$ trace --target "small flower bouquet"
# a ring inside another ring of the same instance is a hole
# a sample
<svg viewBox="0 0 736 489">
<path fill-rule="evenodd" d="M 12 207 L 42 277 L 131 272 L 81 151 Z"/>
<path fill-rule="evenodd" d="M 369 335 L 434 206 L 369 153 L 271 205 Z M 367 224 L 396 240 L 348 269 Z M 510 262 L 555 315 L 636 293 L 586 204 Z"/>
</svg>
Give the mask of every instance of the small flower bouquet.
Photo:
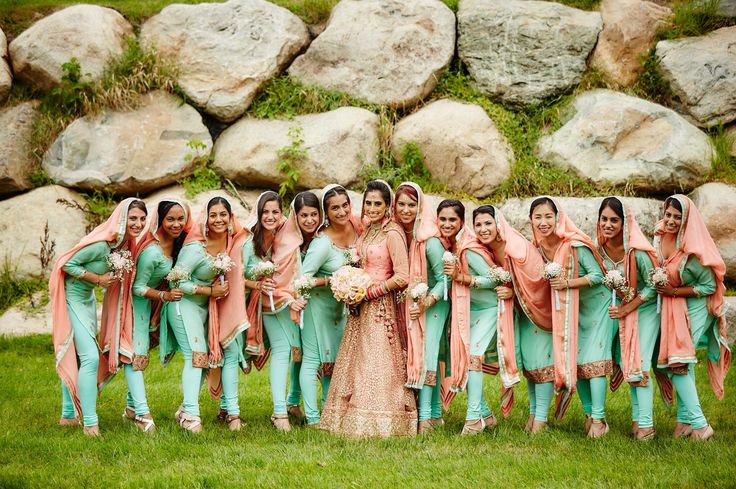
<svg viewBox="0 0 736 489">
<path fill-rule="evenodd" d="M 422 282 L 418 282 L 412 287 L 408 291 L 409 296 L 413 302 L 414 306 L 417 306 L 418 302 L 422 299 L 427 295 L 429 289 L 427 284 Z M 408 329 L 411 330 L 412 326 L 413 320 L 410 319 L 408 325 Z"/>
<path fill-rule="evenodd" d="M 311 275 L 307 274 L 302 276 L 295 279 L 293 283 L 293 286 L 297 296 L 307 301 L 310 297 L 311 291 L 315 286 L 315 279 Z M 300 312 L 299 323 L 300 329 L 303 329 L 304 321 L 303 323 L 304 313 L 304 308 Z"/>
<path fill-rule="evenodd" d="M 448 250 L 443 253 L 442 259 L 444 264 L 449 265 L 454 265 L 457 261 L 457 257 L 453 253 Z M 448 276 L 444 274 L 443 280 L 444 284 L 444 288 L 443 295 L 444 300 L 448 300 Z"/>
<path fill-rule="evenodd" d="M 122 249 L 124 250 L 113 251 L 107 256 L 106 261 L 107 264 L 110 269 L 111 276 L 118 280 L 122 280 L 125 272 L 132 272 L 134 265 L 131 253 L 128 249 Z"/>
<path fill-rule="evenodd" d="M 489 278 L 495 282 L 496 284 L 505 286 L 512 282 L 512 277 L 510 272 L 506 270 L 502 267 L 494 267 L 490 269 L 488 274 Z M 498 300 L 501 313 L 505 312 L 505 307 L 504 300 Z"/>
<path fill-rule="evenodd" d="M 215 275 L 219 277 L 221 285 L 224 285 L 224 275 L 232 269 L 233 263 L 232 259 L 226 253 L 222 252 L 217 255 L 211 259 L 211 266 L 215 272 Z"/>
<path fill-rule="evenodd" d="M 349 266 L 343 266 L 333 273 L 330 282 L 330 286 L 335 299 L 344 303 L 348 306 L 353 306 L 358 304 L 365 298 L 372 281 L 371 277 L 362 269 Z"/>
<path fill-rule="evenodd" d="M 541 274 L 542 278 L 548 281 L 561 275 L 564 271 L 564 267 L 558 263 L 553 261 L 547 263 L 542 269 Z M 554 290 L 555 300 L 555 308 L 558 312 L 560 309 L 559 294 L 557 289 Z"/>
<path fill-rule="evenodd" d="M 652 286 L 656 288 L 662 286 L 667 285 L 669 281 L 667 272 L 666 268 L 662 267 L 657 267 L 650 271 L 648 279 L 648 283 Z M 661 313 L 661 296 L 657 293 L 657 313 Z"/>
<path fill-rule="evenodd" d="M 173 267 L 166 276 L 165 278 L 170 284 L 172 289 L 179 288 L 182 281 L 189 279 L 190 273 L 184 269 L 180 267 Z M 181 317 L 180 305 L 178 301 L 176 301 L 175 304 L 177 315 Z"/>
<path fill-rule="evenodd" d="M 343 250 L 344 257 L 345 259 L 344 264 L 354 267 L 358 267 L 360 259 L 357 250 L 353 245 Z"/>
<path fill-rule="evenodd" d="M 256 278 L 262 277 L 265 278 L 270 278 L 276 272 L 276 267 L 272 261 L 268 260 L 266 261 L 262 261 L 257 264 L 254 269 L 253 274 Z M 271 312 L 275 311 L 273 296 L 273 292 L 269 291 L 268 294 L 270 302 Z"/>
<path fill-rule="evenodd" d="M 615 269 L 607 272 L 603 278 L 602 283 L 611 290 L 612 304 L 616 306 L 616 293 L 617 291 L 621 292 L 624 296 L 626 295 L 627 283 L 626 279 L 620 271 Z"/>
</svg>

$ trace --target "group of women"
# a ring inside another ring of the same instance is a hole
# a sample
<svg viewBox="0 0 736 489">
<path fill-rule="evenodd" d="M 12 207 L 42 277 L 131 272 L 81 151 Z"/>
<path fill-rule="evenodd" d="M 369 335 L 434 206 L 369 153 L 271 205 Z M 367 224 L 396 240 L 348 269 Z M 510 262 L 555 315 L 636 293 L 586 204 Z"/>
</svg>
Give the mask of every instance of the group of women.
<svg viewBox="0 0 736 489">
<path fill-rule="evenodd" d="M 337 184 L 325 187 L 320 198 L 310 191 L 297 194 L 285 217 L 280 196 L 271 190 L 260 194 L 248 220 L 241 224 L 226 197 L 213 197 L 195 219 L 186 201 L 164 198 L 149 213 L 141 200 L 124 199 L 108 219 L 57 260 L 49 284 L 54 314 L 53 332 L 57 369 L 62 381 L 62 425 L 83 425 L 84 434 L 99 435 L 96 402 L 98 392 L 122 366 L 129 389 L 123 415 L 147 434 L 156 428 L 146 401 L 143 372 L 149 363 L 149 351 L 157 344 L 164 365 L 179 351 L 183 357 L 181 380 L 183 400 L 174 417 L 185 431 L 202 431 L 198 394 L 204 382 L 220 407 L 217 418 L 235 432 L 241 428 L 238 394 L 239 370 L 261 369 L 268 361 L 273 411 L 274 428 L 289 432 L 292 420 L 353 437 L 424 434 L 443 425 L 443 412 L 459 392 L 468 391 L 463 435 L 492 429 L 498 421 L 483 393 L 483 373 L 501 376 L 500 412 L 507 416 L 514 403 L 514 389 L 523 375 L 528 383 L 529 415 L 525 430 L 534 433 L 545 430 L 553 397 L 555 417 L 560 419 L 577 391 L 585 414 L 584 431 L 594 439 L 609 432 L 604 413 L 607 390 L 628 382 L 632 401 L 632 436 L 639 441 L 653 438 L 653 371 L 665 402 L 677 401 L 676 435 L 704 441 L 714 435 L 699 403 L 694 374 L 697 347 L 706 346 L 710 385 L 720 399 L 730 359 L 723 314 L 725 265 L 693 202 L 681 194 L 666 199 L 653 244 L 645 238 L 630 210 L 615 196 L 602 200 L 595 240 L 578 229 L 554 199 L 542 196 L 531 203 L 532 242 L 510 226 L 498 208 L 483 204 L 472 211 L 472 223 L 466 223 L 463 203 L 447 198 L 434 210 L 417 184 L 406 182 L 393 191 L 383 180 L 368 182 L 360 211 L 353 209 L 347 191 Z M 348 307 L 334 298 L 330 276 L 346 265 L 361 267 L 372 279 L 361 303 Z M 105 288 L 101 325 L 97 335 L 94 286 Z M 605 277 L 616 270 L 625 278 L 625 287 L 613 286 Z M 118 264 L 129 253 L 130 266 Z M 666 273 L 666 281 L 651 277 Z"/>
</svg>

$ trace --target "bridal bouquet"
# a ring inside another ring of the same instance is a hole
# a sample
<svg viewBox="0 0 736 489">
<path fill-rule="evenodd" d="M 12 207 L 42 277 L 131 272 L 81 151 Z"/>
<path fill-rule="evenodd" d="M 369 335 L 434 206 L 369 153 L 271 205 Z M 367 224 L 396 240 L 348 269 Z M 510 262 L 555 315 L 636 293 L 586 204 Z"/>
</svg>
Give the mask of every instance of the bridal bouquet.
<svg viewBox="0 0 736 489">
<path fill-rule="evenodd" d="M 543 268 L 541 272 L 541 276 L 546 280 L 550 280 L 559 276 L 563 273 L 564 269 L 561 264 L 554 262 L 548 262 Z M 559 311 L 560 309 L 559 294 L 557 289 L 554 290 L 555 300 L 555 309 Z"/>
<path fill-rule="evenodd" d="M 419 282 L 409 289 L 408 293 L 413 302 L 414 306 L 417 306 L 418 301 L 424 298 L 428 292 L 429 289 L 427 283 Z M 413 321 L 411 318 L 408 325 L 408 329 L 411 330 Z"/>
<path fill-rule="evenodd" d="M 449 251 L 444 251 L 442 258 L 444 264 L 449 265 L 455 264 L 457 261 L 457 257 L 453 253 Z M 443 297 L 445 301 L 448 299 L 448 275 L 443 275 L 444 288 Z"/>
<path fill-rule="evenodd" d="M 315 284 L 315 279 L 311 275 L 307 274 L 294 279 L 293 286 L 297 296 L 305 300 L 309 300 L 312 288 L 314 288 Z M 304 308 L 300 312 L 299 323 L 300 329 L 303 329 Z"/>
<path fill-rule="evenodd" d="M 362 269 L 346 265 L 334 272 L 330 280 L 330 286 L 336 300 L 343 302 L 348 306 L 360 303 L 365 297 L 372 281 L 371 277 Z"/>
<path fill-rule="evenodd" d="M 618 270 L 609 270 L 603 278 L 602 283 L 611 290 L 612 304 L 615 305 L 616 303 L 616 291 L 620 292 L 625 296 L 627 292 L 627 282 L 625 278 L 622 273 Z"/>
<path fill-rule="evenodd" d="M 107 264 L 110 269 L 111 276 L 117 280 L 121 280 L 125 272 L 132 272 L 134 265 L 130 251 L 126 249 L 123 250 L 113 251 L 107 256 L 106 260 Z"/>
<path fill-rule="evenodd" d="M 224 285 L 224 275 L 232 269 L 233 264 L 232 260 L 227 253 L 222 252 L 212 258 L 210 263 L 211 267 L 215 272 L 215 276 L 219 276 L 221 285 Z"/>
<path fill-rule="evenodd" d="M 502 267 L 494 267 L 490 269 L 488 274 L 489 278 L 499 285 L 506 285 L 512 282 L 512 277 L 510 272 L 506 270 Z M 505 305 L 503 300 L 498 300 L 500 306 L 500 310 L 502 313 L 505 312 Z"/>
<path fill-rule="evenodd" d="M 170 271 L 165 278 L 170 284 L 172 289 L 175 288 L 179 288 L 182 281 L 189 279 L 190 273 L 182 268 L 180 267 L 173 267 Z M 175 304 L 177 315 L 181 317 L 180 305 L 178 301 L 176 301 Z"/>
<path fill-rule="evenodd" d="M 668 284 L 668 277 L 666 268 L 662 267 L 657 267 L 651 270 L 648 278 L 648 282 L 651 286 L 655 287 L 663 286 Z M 661 295 L 657 293 L 657 313 L 661 313 Z"/>
<path fill-rule="evenodd" d="M 253 275 L 256 277 L 270 278 L 274 274 L 276 270 L 276 266 L 270 261 L 262 261 L 257 264 L 254 268 Z M 271 312 L 275 311 L 273 296 L 273 292 L 269 290 L 268 294 L 270 302 Z"/>
</svg>

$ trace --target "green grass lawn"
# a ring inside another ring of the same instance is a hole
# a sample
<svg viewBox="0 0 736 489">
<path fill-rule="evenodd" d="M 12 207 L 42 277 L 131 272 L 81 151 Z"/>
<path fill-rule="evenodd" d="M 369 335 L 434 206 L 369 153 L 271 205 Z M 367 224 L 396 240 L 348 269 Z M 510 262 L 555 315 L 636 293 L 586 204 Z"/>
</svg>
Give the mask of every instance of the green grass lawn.
<svg viewBox="0 0 736 489">
<path fill-rule="evenodd" d="M 523 432 L 527 405 L 524 385 L 517 389 L 517 406 L 494 432 L 475 437 L 459 437 L 464 415 L 465 395 L 457 397 L 446 417 L 446 428 L 416 439 L 352 440 L 301 427 L 288 434 L 277 433 L 270 425 L 271 402 L 266 371 L 240 378 L 240 404 L 245 428 L 235 435 L 214 422 L 217 404 L 201 393 L 204 432 L 197 436 L 180 430 L 172 416 L 180 401 L 180 357 L 166 370 L 153 362 L 146 373 L 149 403 L 159 431 L 148 437 L 121 418 L 126 387 L 122 373 L 103 392 L 98 405 L 102 438 L 88 440 L 79 429 L 57 427 L 60 408 L 59 381 L 53 369 L 53 352 L 49 335 L 17 338 L 0 337 L 0 382 L 2 422 L 0 426 L 0 487 L 257 487 L 642 487 L 733 487 L 736 482 L 736 424 L 733 374 L 727 381 L 727 400 L 718 403 L 708 387 L 705 366 L 699 365 L 697 372 L 702 405 L 717 434 L 713 442 L 697 443 L 671 438 L 675 418 L 657 400 L 654 419 L 661 436 L 650 443 L 635 443 L 626 436 L 630 427 L 628 389 L 610 395 L 607 407 L 612 432 L 602 440 L 587 440 L 582 433 L 582 418 L 579 402 L 575 401 L 561 424 L 533 438 Z M 486 378 L 486 393 L 492 406 L 498 406 L 498 379 Z"/>
</svg>

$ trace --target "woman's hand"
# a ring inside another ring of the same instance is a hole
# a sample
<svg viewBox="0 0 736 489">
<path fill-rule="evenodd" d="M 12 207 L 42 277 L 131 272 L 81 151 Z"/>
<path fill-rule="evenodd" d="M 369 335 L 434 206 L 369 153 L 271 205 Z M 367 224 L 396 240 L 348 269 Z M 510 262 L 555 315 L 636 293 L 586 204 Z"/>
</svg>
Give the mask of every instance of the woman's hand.
<svg viewBox="0 0 736 489">
<path fill-rule="evenodd" d="M 608 310 L 610 319 L 620 319 L 628 315 L 630 313 L 625 306 L 611 305 Z"/>
<path fill-rule="evenodd" d="M 96 283 L 100 286 L 104 288 L 108 288 L 118 281 L 110 273 L 106 273 L 101 275 L 98 275 Z"/>
<path fill-rule="evenodd" d="M 657 290 L 658 294 L 668 296 L 675 296 L 675 288 L 671 286 L 668 282 L 666 285 L 663 285 L 657 286 Z"/>
<path fill-rule="evenodd" d="M 183 296 L 183 290 L 178 288 L 176 288 L 164 293 L 164 297 L 165 301 L 169 302 L 170 301 L 180 301 Z"/>
<path fill-rule="evenodd" d="M 229 284 L 226 280 L 222 285 L 218 279 L 216 282 L 211 285 L 211 297 L 219 298 L 227 296 L 229 292 Z"/>
<path fill-rule="evenodd" d="M 304 299 L 302 298 L 298 298 L 291 302 L 289 306 L 291 310 L 296 312 L 298 313 L 302 311 L 306 306 L 308 302 Z"/>
<path fill-rule="evenodd" d="M 262 292 L 268 293 L 272 293 L 275 289 L 275 285 L 276 285 L 273 279 L 269 277 L 259 282 L 259 287 Z"/>
<path fill-rule="evenodd" d="M 410 306 L 409 311 L 409 316 L 411 320 L 417 320 L 420 315 L 422 311 L 422 309 L 419 303 L 415 302 Z"/>
<path fill-rule="evenodd" d="M 550 285 L 553 289 L 557 290 L 561 290 L 568 289 L 569 287 L 569 280 L 565 278 L 558 276 L 559 277 L 555 277 L 550 280 Z"/>
<path fill-rule="evenodd" d="M 443 270 L 444 274 L 454 279 L 456 278 L 459 272 L 459 267 L 457 263 L 458 262 L 447 263 L 446 261 L 443 266 Z"/>
<path fill-rule="evenodd" d="M 499 299 L 504 300 L 512 299 L 514 296 L 514 289 L 510 287 L 504 286 L 499 286 L 495 288 Z"/>
</svg>

